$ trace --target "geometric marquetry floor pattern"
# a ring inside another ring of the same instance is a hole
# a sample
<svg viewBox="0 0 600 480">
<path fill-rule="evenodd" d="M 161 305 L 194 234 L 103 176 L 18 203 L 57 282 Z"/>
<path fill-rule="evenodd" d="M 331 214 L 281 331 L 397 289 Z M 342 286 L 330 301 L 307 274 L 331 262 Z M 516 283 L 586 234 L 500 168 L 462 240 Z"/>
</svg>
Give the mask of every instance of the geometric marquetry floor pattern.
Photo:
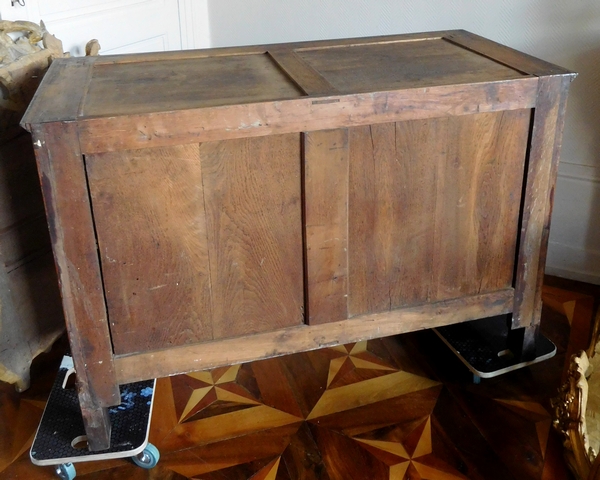
<svg viewBox="0 0 600 480">
<path fill-rule="evenodd" d="M 432 332 L 423 332 L 347 345 L 158 380 L 150 438 L 162 453 L 157 467 L 147 472 L 124 460 L 77 464 L 78 479 L 261 480 L 384 480 L 421 479 L 542 480 L 570 478 L 562 459 L 561 446 L 551 427 L 548 399 L 553 396 L 559 383 L 570 326 L 563 313 L 546 306 L 543 317 L 544 332 L 558 345 L 558 355 L 546 362 L 474 385 L 464 368 Z M 33 388 L 19 395 L 5 385 L 0 390 L 0 478 L 53 479 L 52 469 L 32 466 L 28 458 L 28 450 L 44 406 L 45 396 L 56 372 L 56 360 L 37 361 Z"/>
</svg>

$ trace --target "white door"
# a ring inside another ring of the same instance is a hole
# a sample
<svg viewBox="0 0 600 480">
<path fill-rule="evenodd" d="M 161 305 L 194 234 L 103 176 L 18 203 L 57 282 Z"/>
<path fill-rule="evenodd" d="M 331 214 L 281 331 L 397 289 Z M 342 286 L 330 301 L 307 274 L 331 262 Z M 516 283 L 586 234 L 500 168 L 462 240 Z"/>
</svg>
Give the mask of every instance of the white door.
<svg viewBox="0 0 600 480">
<path fill-rule="evenodd" d="M 98 40 L 101 46 L 100 55 L 119 53 L 135 53 L 153 51 L 178 50 L 184 48 L 200 48 L 208 46 L 207 0 L 201 0 L 15 0 L 0 0 L 0 17 L 4 20 L 27 20 L 38 23 L 43 20 L 49 32 L 62 40 L 65 51 L 70 51 L 72 55 L 83 55 L 87 41 L 94 38 Z"/>
</svg>

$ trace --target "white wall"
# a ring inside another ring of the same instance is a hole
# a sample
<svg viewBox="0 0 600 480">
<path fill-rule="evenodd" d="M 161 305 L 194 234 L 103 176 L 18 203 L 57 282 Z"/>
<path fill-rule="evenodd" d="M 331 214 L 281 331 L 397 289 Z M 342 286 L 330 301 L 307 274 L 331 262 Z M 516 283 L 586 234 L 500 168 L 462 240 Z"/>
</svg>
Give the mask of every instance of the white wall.
<svg viewBox="0 0 600 480">
<path fill-rule="evenodd" d="M 61 40 L 65 50 L 76 56 L 83 55 L 86 43 L 93 38 L 98 39 L 101 46 L 101 54 L 134 53 L 153 51 L 178 50 L 182 48 L 199 48 L 208 46 L 209 40 L 207 9 L 207 0 L 26 0 L 22 6 L 17 3 L 13 6 L 11 0 L 0 0 L 0 18 L 7 20 L 27 20 L 38 23 L 43 19 L 48 30 Z"/>
<path fill-rule="evenodd" d="M 388 34 L 463 28 L 576 71 L 581 74 L 573 83 L 569 102 L 550 241 L 547 272 L 600 284 L 600 1 L 596 0 L 339 0 L 299 0 L 293 1 L 271 0 L 208 0 L 211 46 L 224 46 Z"/>
</svg>

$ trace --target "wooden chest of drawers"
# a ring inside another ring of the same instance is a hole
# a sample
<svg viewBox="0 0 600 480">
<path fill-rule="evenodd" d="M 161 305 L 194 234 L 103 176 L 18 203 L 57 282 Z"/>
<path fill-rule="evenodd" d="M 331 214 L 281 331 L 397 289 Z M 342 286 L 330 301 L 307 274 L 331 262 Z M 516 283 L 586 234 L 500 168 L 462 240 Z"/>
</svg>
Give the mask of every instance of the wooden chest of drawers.
<svg viewBox="0 0 600 480">
<path fill-rule="evenodd" d="M 92 449 L 104 448 L 109 440 L 106 408 L 118 402 L 118 384 L 508 313 L 525 355 L 532 349 L 539 321 L 541 284 L 567 91 L 574 73 L 462 31 L 411 35 L 111 57 L 61 59 L 54 62 L 22 122 L 33 134 L 85 422 Z"/>
</svg>

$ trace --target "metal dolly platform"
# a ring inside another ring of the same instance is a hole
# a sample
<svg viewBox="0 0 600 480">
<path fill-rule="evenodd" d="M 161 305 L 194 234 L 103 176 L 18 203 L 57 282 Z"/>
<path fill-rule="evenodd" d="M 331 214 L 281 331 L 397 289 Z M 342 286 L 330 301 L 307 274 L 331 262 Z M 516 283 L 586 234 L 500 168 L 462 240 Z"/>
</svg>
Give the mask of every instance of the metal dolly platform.
<svg viewBox="0 0 600 480">
<path fill-rule="evenodd" d="M 552 341 L 540 334 L 536 344 L 536 354 L 534 359 L 526 361 L 521 361 L 514 356 L 509 347 L 508 330 L 505 316 L 498 316 L 448 326 L 435 328 L 435 332 L 442 340 L 457 356 L 466 367 L 472 372 L 474 383 L 479 383 L 481 378 L 490 378 L 546 360 L 556 355 L 556 347 Z"/>
<path fill-rule="evenodd" d="M 160 455 L 158 449 L 148 442 L 149 427 L 151 418 L 156 380 L 150 380 L 121 385 L 121 404 L 108 410 L 112 427 L 110 448 L 99 452 L 88 451 L 85 432 L 76 389 L 70 380 L 74 379 L 74 368 L 71 356 L 64 356 L 54 383 L 39 426 L 30 451 L 31 462 L 40 466 L 53 466 L 58 477 L 64 480 L 73 480 L 76 475 L 75 462 L 94 461 L 130 457 L 134 463 L 143 468 L 153 468 L 158 462 Z"/>
</svg>

